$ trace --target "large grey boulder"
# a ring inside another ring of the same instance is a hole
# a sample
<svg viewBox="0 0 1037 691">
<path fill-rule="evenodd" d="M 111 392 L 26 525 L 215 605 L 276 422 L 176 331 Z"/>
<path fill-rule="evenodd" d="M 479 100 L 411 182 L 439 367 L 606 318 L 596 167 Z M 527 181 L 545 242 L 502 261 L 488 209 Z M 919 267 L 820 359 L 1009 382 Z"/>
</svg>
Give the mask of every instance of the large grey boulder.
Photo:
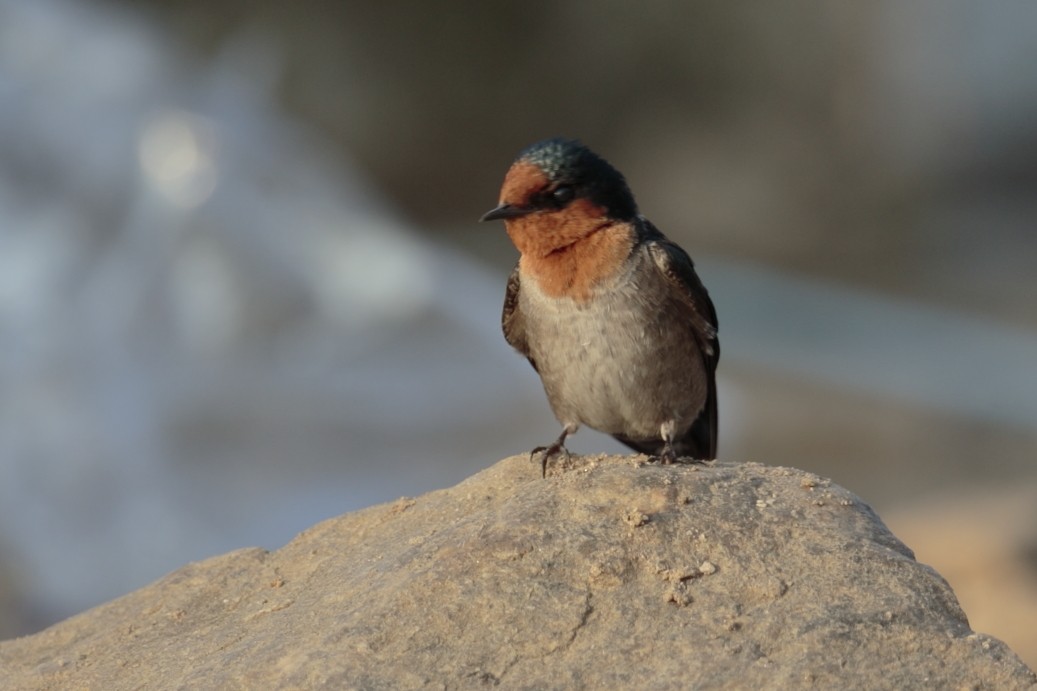
<svg viewBox="0 0 1037 691">
<path fill-rule="evenodd" d="M 33 635 L 0 644 L 0 668 L 5 688 L 339 688 L 384 689 L 480 687 L 531 688 L 965 688 L 1020 689 L 1037 687 L 1037 678 L 1003 643 L 972 631 L 947 583 L 892 535 L 868 506 L 849 492 L 819 477 L 796 470 L 751 464 L 653 465 L 641 457 L 575 457 L 541 480 L 539 466 L 522 456 L 509 458 L 452 488 L 375 507 L 320 523 L 275 552 L 249 548 L 185 567 L 147 587 Z"/>
</svg>

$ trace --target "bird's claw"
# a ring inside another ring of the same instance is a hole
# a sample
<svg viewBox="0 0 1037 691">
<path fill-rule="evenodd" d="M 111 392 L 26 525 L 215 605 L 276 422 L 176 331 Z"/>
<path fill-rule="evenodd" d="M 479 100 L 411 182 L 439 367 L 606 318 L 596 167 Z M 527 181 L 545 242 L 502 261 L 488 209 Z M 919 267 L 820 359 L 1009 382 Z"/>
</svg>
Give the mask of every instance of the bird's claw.
<svg viewBox="0 0 1037 691">
<path fill-rule="evenodd" d="M 667 441 L 664 446 L 663 450 L 659 457 L 660 464 L 664 465 L 668 465 L 676 463 L 678 459 L 677 455 L 671 443 Z"/>
<path fill-rule="evenodd" d="M 673 453 L 667 454 L 665 450 L 662 454 L 652 457 L 652 460 L 657 460 L 662 465 L 678 464 L 687 465 L 705 465 L 711 463 L 713 459 L 700 459 L 688 456 L 680 457 Z"/>
<path fill-rule="evenodd" d="M 530 453 L 530 458 L 531 462 L 535 458 L 537 454 L 542 454 L 541 461 L 542 478 L 546 478 L 546 470 L 549 459 L 559 453 L 563 453 L 566 461 L 570 459 L 570 453 L 563 443 L 559 442 L 546 446 L 539 446 L 533 449 Z"/>
</svg>

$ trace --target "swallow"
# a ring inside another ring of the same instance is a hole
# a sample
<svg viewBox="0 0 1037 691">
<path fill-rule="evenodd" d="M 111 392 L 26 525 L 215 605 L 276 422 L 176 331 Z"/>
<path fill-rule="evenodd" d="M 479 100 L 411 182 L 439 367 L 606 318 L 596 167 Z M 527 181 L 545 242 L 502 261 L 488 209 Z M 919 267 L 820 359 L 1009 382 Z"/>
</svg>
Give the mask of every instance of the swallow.
<svg viewBox="0 0 1037 691">
<path fill-rule="evenodd" d="M 480 221 L 503 220 L 507 234 L 521 256 L 507 283 L 501 323 L 506 341 L 529 361 L 541 379 L 549 404 L 563 431 L 552 444 L 534 449 L 531 455 L 542 453 L 542 473 L 545 477 L 549 459 L 558 454 L 569 455 L 564 442 L 583 425 L 608 434 L 634 450 L 672 464 L 679 457 L 701 461 L 715 459 L 717 444 L 717 400 L 715 373 L 720 353 L 715 309 L 689 255 L 641 215 L 623 174 L 576 139 L 554 138 L 536 143 L 521 151 L 506 173 L 497 206 L 482 216 Z"/>
</svg>

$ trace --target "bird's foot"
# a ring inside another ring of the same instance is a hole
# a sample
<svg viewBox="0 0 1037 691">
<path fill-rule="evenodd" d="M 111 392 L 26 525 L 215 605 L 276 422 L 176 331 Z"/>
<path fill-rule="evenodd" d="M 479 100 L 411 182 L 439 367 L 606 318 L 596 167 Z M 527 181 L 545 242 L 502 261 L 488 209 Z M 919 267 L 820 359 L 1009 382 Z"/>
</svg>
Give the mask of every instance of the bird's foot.
<svg viewBox="0 0 1037 691">
<path fill-rule="evenodd" d="M 707 465 L 713 462 L 715 459 L 700 459 L 688 456 L 679 456 L 674 455 L 670 456 L 664 453 L 657 456 L 650 457 L 650 461 L 658 461 L 660 465 L 680 464 L 681 465 Z"/>
<path fill-rule="evenodd" d="M 668 465 L 677 463 L 695 465 L 703 465 L 708 463 L 713 459 L 700 459 L 688 456 L 682 457 L 678 456 L 671 443 L 668 440 L 664 445 L 662 452 L 656 457 L 661 465 Z"/>
<path fill-rule="evenodd" d="M 530 458 L 531 462 L 538 454 L 541 454 L 541 463 L 542 477 L 546 479 L 546 470 L 548 462 L 552 457 L 559 454 L 563 454 L 566 461 L 570 459 L 570 453 L 564 444 L 567 437 L 572 431 L 567 427 L 558 438 L 551 445 L 535 447 L 530 453 Z"/>
<path fill-rule="evenodd" d="M 564 455 L 564 459 L 568 461 L 570 457 L 570 453 L 561 441 L 559 441 L 547 446 L 540 446 L 533 449 L 530 453 L 530 460 L 533 460 L 539 453 L 542 473 L 542 477 L 546 479 L 546 470 L 549 460 L 553 457 L 559 454 Z"/>
</svg>

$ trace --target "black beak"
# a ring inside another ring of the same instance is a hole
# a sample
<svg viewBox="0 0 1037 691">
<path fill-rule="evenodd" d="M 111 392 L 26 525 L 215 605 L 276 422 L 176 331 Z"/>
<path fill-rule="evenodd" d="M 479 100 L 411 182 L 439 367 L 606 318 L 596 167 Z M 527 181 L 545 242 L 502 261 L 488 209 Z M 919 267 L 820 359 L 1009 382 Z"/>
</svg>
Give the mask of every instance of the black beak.
<svg viewBox="0 0 1037 691">
<path fill-rule="evenodd" d="M 480 218 L 480 222 L 518 217 L 530 213 L 528 209 L 511 205 L 507 203 L 501 203 L 500 205 L 489 211 Z"/>
</svg>

